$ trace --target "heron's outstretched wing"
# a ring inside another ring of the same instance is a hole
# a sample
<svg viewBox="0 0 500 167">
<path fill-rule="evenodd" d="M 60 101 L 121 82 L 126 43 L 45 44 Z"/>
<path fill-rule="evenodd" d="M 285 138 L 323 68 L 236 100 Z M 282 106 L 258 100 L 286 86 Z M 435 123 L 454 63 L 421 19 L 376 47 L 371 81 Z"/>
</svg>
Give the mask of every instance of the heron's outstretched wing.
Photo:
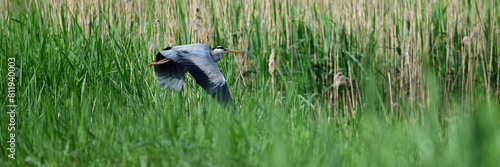
<svg viewBox="0 0 500 167">
<path fill-rule="evenodd" d="M 174 61 L 170 61 L 166 63 L 165 63 L 155 66 L 155 71 L 160 83 L 164 88 L 165 89 L 169 88 L 172 90 L 179 92 L 181 89 L 184 81 L 186 70 L 181 64 Z M 171 50 L 170 46 L 169 48 L 166 48 L 158 53 L 156 57 L 157 62 L 166 58 L 173 59 L 177 57 L 177 55 L 175 51 Z"/>
<path fill-rule="evenodd" d="M 193 44 L 189 45 L 184 45 L 171 48 L 177 52 L 177 61 L 193 76 L 198 84 L 213 97 L 226 106 L 230 102 L 232 101 L 225 78 L 215 64 L 211 56 L 210 50 L 211 51 L 210 47 L 204 44 Z"/>
</svg>

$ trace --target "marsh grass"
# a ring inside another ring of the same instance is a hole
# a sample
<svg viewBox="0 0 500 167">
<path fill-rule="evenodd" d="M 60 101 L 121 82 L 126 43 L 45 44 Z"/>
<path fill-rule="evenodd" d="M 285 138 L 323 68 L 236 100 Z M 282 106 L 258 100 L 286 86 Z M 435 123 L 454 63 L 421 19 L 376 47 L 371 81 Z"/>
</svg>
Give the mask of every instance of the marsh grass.
<svg viewBox="0 0 500 167">
<path fill-rule="evenodd" d="M 5 1 L 0 1 L 0 60 L 2 76 L 6 73 L 7 57 L 15 57 L 17 70 L 17 115 L 16 160 L 7 159 L 6 142 L 1 143 L 1 166 L 196 166 L 477 166 L 494 166 L 500 163 L 499 99 L 500 95 L 499 1 L 397 1 L 393 0 L 363 1 L 292 0 L 282 1 L 189 1 L 171 0 L 119 1 L 113 0 L 49 1 Z M 204 92 L 188 74 L 181 93 L 161 90 L 152 68 L 146 66 L 163 47 L 200 42 L 213 46 L 221 45 L 246 51 L 239 55 L 227 54 L 218 64 L 228 83 L 237 108 L 237 115 L 227 112 Z M 340 87 L 335 79 L 339 73 L 348 78 Z M 9 134 L 3 122 L 0 136 L 4 142 Z M 0 82 L 0 89 L 7 90 L 7 82 Z M 8 115 L 2 112 L 2 120 L 7 120 Z"/>
</svg>

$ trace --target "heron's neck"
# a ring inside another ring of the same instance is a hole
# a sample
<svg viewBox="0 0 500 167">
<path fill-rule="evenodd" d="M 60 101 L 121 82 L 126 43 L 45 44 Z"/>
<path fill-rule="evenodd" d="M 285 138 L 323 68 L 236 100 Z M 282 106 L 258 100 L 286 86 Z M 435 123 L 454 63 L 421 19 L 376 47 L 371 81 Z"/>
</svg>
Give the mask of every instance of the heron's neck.
<svg viewBox="0 0 500 167">
<path fill-rule="evenodd" d="M 212 53 L 211 55 L 214 62 L 218 62 L 220 59 L 220 55 L 218 54 L 214 54 Z"/>
</svg>

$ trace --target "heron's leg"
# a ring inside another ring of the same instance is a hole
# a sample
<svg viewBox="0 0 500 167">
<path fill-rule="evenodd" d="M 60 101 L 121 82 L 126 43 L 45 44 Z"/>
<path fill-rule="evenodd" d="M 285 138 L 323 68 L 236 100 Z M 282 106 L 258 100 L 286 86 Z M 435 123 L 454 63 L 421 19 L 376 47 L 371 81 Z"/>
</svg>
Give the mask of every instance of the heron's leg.
<svg viewBox="0 0 500 167">
<path fill-rule="evenodd" d="M 154 66 L 166 63 L 171 61 L 171 59 L 165 58 L 159 61 L 148 64 L 148 66 Z"/>
<path fill-rule="evenodd" d="M 163 59 L 157 62 L 159 64 L 161 64 L 166 63 L 171 61 L 171 59 L 166 58 L 164 59 Z"/>
</svg>

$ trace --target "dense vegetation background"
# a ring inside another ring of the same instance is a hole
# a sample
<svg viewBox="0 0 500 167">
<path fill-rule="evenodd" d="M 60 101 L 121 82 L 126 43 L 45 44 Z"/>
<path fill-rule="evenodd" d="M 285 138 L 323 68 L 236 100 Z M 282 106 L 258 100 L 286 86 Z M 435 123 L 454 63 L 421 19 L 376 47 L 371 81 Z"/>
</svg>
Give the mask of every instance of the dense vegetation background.
<svg viewBox="0 0 500 167">
<path fill-rule="evenodd" d="M 53 0 L 0 0 L 0 61 L 2 104 L 0 132 L 0 166 L 89 166 L 413 166 L 497 166 L 500 162 L 500 62 L 500 0 L 471 1 L 460 0 L 408 1 L 389 0 L 357 1 L 306 0 L 264 1 L 242 0 L 189 1 L 131 0 L 83 0 L 75 1 Z M 183 90 L 179 93 L 161 89 L 151 67 L 146 66 L 163 47 L 203 42 L 211 46 L 224 46 L 245 51 L 245 54 L 226 54 L 218 64 L 228 83 L 237 108 L 237 117 L 225 110 L 212 99 L 187 75 Z M 17 94 L 16 137 L 16 160 L 8 159 L 7 103 L 7 60 L 10 56 L 16 59 Z"/>
</svg>

